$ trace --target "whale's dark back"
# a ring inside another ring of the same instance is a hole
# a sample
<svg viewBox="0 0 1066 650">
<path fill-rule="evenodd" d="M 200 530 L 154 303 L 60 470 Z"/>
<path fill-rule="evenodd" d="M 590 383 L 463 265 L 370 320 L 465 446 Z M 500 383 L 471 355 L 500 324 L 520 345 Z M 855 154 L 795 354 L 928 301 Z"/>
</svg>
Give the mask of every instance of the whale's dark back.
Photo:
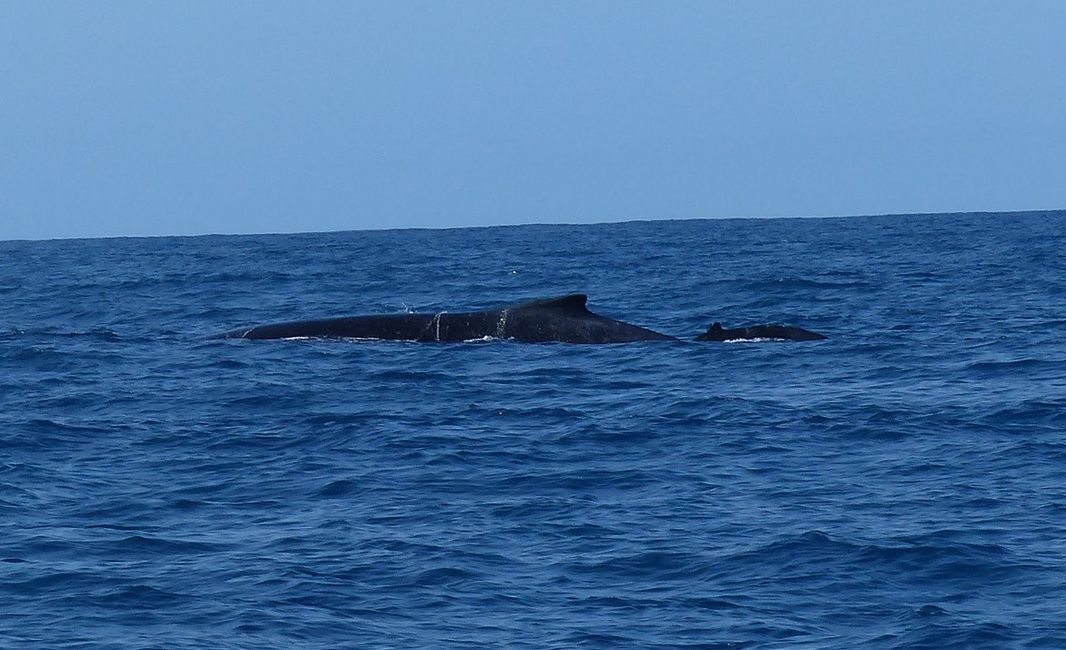
<svg viewBox="0 0 1066 650">
<path fill-rule="evenodd" d="M 502 332 L 505 337 L 520 341 L 537 342 L 555 341 L 577 343 L 615 343 L 654 340 L 674 340 L 674 338 L 654 331 L 624 322 L 607 318 L 587 310 L 587 296 L 583 294 L 571 294 L 560 298 L 542 299 L 520 304 L 505 310 L 504 318 L 506 322 Z"/>
<path fill-rule="evenodd" d="M 275 323 L 230 331 L 210 338 L 278 339 L 283 338 L 348 338 L 434 342 L 454 342 L 487 338 L 508 339 L 527 342 L 609 343 L 678 339 L 639 326 L 601 316 L 587 309 L 587 295 L 578 293 L 552 298 L 538 299 L 495 309 L 470 312 L 409 313 L 355 316 Z M 703 334 L 697 337 L 697 341 L 720 341 L 754 339 L 775 339 L 801 341 L 826 339 L 823 335 L 800 328 L 783 325 L 763 325 L 726 329 L 716 322 Z"/>
<path fill-rule="evenodd" d="M 530 342 L 613 343 L 649 340 L 674 340 L 674 338 L 651 330 L 598 315 L 587 309 L 587 295 L 571 294 L 555 298 L 539 299 L 492 310 L 454 313 L 449 312 L 356 316 L 276 323 L 235 330 L 218 335 L 212 338 L 270 339 L 310 337 L 453 342 L 491 337 Z"/>
<path fill-rule="evenodd" d="M 212 337 L 217 338 L 274 339 L 293 338 L 356 338 L 398 340 L 418 340 L 428 328 L 432 315 L 424 314 L 386 314 L 382 315 L 356 316 L 296 321 L 269 324 L 229 331 Z"/>
</svg>

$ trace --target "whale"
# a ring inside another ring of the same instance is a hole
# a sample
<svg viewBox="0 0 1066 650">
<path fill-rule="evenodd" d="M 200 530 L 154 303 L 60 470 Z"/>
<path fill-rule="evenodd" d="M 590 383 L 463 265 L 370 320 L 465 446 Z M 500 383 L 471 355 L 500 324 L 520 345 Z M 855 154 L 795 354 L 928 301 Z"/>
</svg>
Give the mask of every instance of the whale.
<svg viewBox="0 0 1066 650">
<path fill-rule="evenodd" d="M 229 331 L 210 338 L 274 339 L 289 338 L 344 338 L 438 342 L 456 342 L 490 338 L 508 339 L 527 342 L 612 343 L 678 339 L 655 331 L 593 313 L 587 307 L 587 295 L 578 293 L 552 298 L 544 298 L 487 310 L 467 312 L 405 313 L 357 316 L 285 322 Z"/>
<path fill-rule="evenodd" d="M 720 322 L 714 322 L 708 327 L 707 331 L 696 338 L 697 341 L 716 341 L 721 342 L 747 340 L 768 340 L 809 341 L 828 339 L 824 335 L 798 327 L 773 324 L 764 324 L 733 328 L 724 328 Z"/>
<path fill-rule="evenodd" d="M 594 313 L 587 308 L 587 294 L 575 293 L 557 297 L 542 298 L 481 311 L 460 312 L 404 313 L 350 316 L 272 323 L 232 330 L 207 337 L 213 339 L 237 338 L 244 339 L 340 338 L 426 342 L 457 342 L 484 339 L 504 339 L 525 342 L 554 342 L 599 344 L 647 341 L 680 341 L 676 337 Z M 758 338 L 791 338 L 795 340 L 812 340 L 826 337 L 798 328 L 785 328 L 778 335 Z M 721 330 L 720 324 L 716 323 L 696 340 L 730 340 L 708 337 L 716 325 Z M 766 325 L 757 327 L 783 327 Z"/>
</svg>

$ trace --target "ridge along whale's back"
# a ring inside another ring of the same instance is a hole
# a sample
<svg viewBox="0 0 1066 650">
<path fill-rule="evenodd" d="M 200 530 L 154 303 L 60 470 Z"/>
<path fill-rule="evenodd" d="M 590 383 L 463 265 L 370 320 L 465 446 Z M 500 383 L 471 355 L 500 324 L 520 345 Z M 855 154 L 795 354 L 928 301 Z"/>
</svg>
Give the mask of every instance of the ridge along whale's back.
<svg viewBox="0 0 1066 650">
<path fill-rule="evenodd" d="M 557 297 L 536 299 L 498 308 L 469 312 L 403 313 L 339 317 L 268 324 L 234 330 L 209 337 L 214 339 L 223 338 L 270 339 L 291 338 L 344 338 L 430 342 L 456 342 L 492 338 L 531 342 L 616 343 L 644 341 L 677 341 L 677 338 L 635 325 L 595 314 L 587 308 L 587 294 L 575 293 Z M 797 327 L 768 324 L 729 329 L 715 321 L 696 341 L 720 341 L 766 339 L 802 341 L 826 339 L 824 335 Z"/>
<path fill-rule="evenodd" d="M 277 339 L 282 338 L 349 338 L 430 342 L 454 342 L 490 338 L 499 338 L 530 342 L 615 343 L 648 340 L 677 340 L 672 337 L 638 326 L 600 316 L 587 309 L 587 294 L 576 293 L 557 297 L 536 299 L 494 309 L 470 312 L 403 313 L 318 319 L 269 324 L 229 331 L 209 338 Z"/>
</svg>

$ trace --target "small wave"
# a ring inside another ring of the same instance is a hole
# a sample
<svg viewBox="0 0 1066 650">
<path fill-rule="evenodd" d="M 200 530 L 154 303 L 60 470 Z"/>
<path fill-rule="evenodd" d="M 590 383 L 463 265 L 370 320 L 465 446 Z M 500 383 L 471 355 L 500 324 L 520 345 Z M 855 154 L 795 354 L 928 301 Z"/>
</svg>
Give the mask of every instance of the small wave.
<svg viewBox="0 0 1066 650">
<path fill-rule="evenodd" d="M 75 571 L 61 571 L 38 576 L 20 581 L 0 581 L 0 591 L 20 596 L 49 594 L 53 592 L 58 593 L 64 593 L 76 588 L 85 589 L 102 584 L 104 581 L 94 573 Z"/>
<path fill-rule="evenodd" d="M 774 558 L 789 559 L 803 557 L 818 557 L 830 554 L 837 556 L 856 551 L 859 547 L 857 545 L 834 540 L 821 530 L 813 530 L 778 540 L 757 549 L 739 554 L 735 558 L 749 560 L 768 561 Z"/>
<path fill-rule="evenodd" d="M 1021 369 L 1036 368 L 1046 366 L 1051 366 L 1056 367 L 1062 365 L 1066 362 L 1059 360 L 1053 360 L 1030 358 L 1006 361 L 984 361 L 971 363 L 966 366 L 966 370 L 990 372 L 1012 372 Z"/>
<path fill-rule="evenodd" d="M 840 282 L 811 280 L 800 278 L 779 278 L 768 280 L 751 280 L 744 285 L 746 289 L 755 291 L 768 290 L 835 289 L 867 289 L 871 287 L 870 283 L 862 281 L 846 281 Z"/>
<path fill-rule="evenodd" d="M 53 347 L 37 345 L 26 347 L 19 347 L 15 349 L 8 349 L 0 353 L 0 358 L 16 361 L 30 361 L 38 363 L 46 364 L 53 360 L 60 359 L 65 355 Z"/>
<path fill-rule="evenodd" d="M 355 492 L 359 489 L 358 483 L 352 480 L 343 479 L 333 481 L 316 491 L 317 496 L 328 498 L 337 498 L 347 496 Z"/>
<path fill-rule="evenodd" d="M 495 417 L 511 420 L 549 422 L 574 422 L 584 417 L 584 413 L 580 410 L 557 406 L 550 406 L 510 407 L 506 408 L 488 407 L 477 404 L 472 404 L 456 415 L 461 419 L 468 417 L 481 418 Z"/>
<path fill-rule="evenodd" d="M 133 535 L 122 539 L 99 545 L 100 549 L 106 549 L 116 555 L 126 556 L 130 555 L 151 556 L 190 555 L 213 553 L 228 548 L 224 545 L 215 543 L 169 539 L 139 535 Z"/>
<path fill-rule="evenodd" d="M 209 506 L 210 502 L 202 500 L 180 498 L 173 501 L 169 506 L 175 510 L 187 512 L 200 509 Z"/>
<path fill-rule="evenodd" d="M 593 580 L 622 580 L 631 581 L 651 580 L 657 583 L 665 581 L 686 580 L 710 575 L 714 568 L 708 557 L 699 554 L 680 551 L 655 550 L 611 557 L 601 561 L 571 564 L 568 569 L 578 574 L 587 574 Z"/>
<path fill-rule="evenodd" d="M 909 648 L 998 648 L 1015 647 L 1017 640 L 1016 629 L 999 623 L 991 622 L 974 623 L 970 621 L 960 621 L 958 616 L 920 616 L 916 614 L 911 618 L 918 619 L 905 621 L 909 628 L 913 624 L 919 624 L 903 634 L 890 636 L 893 642 L 892 647 Z M 1045 647 L 1062 647 L 1058 643 Z"/>
<path fill-rule="evenodd" d="M 225 370 L 240 370 L 252 367 L 252 364 L 239 360 L 228 358 L 220 358 L 209 365 L 210 367 Z"/>
<path fill-rule="evenodd" d="M 79 338 L 88 338 L 106 341 L 118 341 L 122 338 L 118 333 L 110 329 L 102 328 L 83 331 L 63 332 L 54 335 L 60 337 Z"/>
<path fill-rule="evenodd" d="M 62 434 L 102 434 L 106 433 L 110 430 L 104 427 L 81 424 L 74 424 L 52 419 L 38 418 L 29 421 L 27 424 L 35 434 L 47 434 L 51 435 Z"/>
<path fill-rule="evenodd" d="M 477 579 L 480 574 L 463 568 L 453 567 L 441 567 L 423 571 L 416 575 L 413 581 L 415 585 L 422 586 L 452 586 L 461 583 Z"/>
<path fill-rule="evenodd" d="M 388 369 L 376 373 L 374 378 L 378 380 L 387 381 L 397 381 L 421 383 L 423 382 L 430 383 L 447 382 L 453 380 L 448 374 L 441 372 L 437 372 L 414 370 L 406 370 Z"/>
<path fill-rule="evenodd" d="M 69 424 L 55 420 L 39 418 L 26 422 L 23 429 L 10 433 L 0 433 L 0 449 L 22 449 L 26 450 L 35 449 L 47 449 L 66 444 L 86 442 L 101 434 L 106 433 L 109 429 L 88 425 Z"/>
<path fill-rule="evenodd" d="M 617 470 L 597 469 L 590 469 L 583 471 L 563 472 L 547 474 L 537 473 L 512 474 L 496 483 L 497 488 L 520 492 L 534 487 L 539 488 L 549 484 L 557 490 L 584 490 L 607 489 L 615 490 L 636 489 L 657 484 L 660 478 L 655 472 L 638 469 L 621 469 Z"/>
<path fill-rule="evenodd" d="M 1066 400 L 1027 400 L 1018 404 L 1011 405 L 991 411 L 982 419 L 986 422 L 994 425 L 1012 428 L 1040 425 L 1054 427 L 1066 424 Z"/>
<path fill-rule="evenodd" d="M 1066 369 L 1066 360 L 1054 359 L 1025 358 L 1020 359 L 997 361 L 980 361 L 971 363 L 963 367 L 963 372 L 972 377 L 980 379 L 1016 379 L 1020 377 L 1031 378 L 1060 378 Z"/>
<path fill-rule="evenodd" d="M 738 609 L 744 607 L 740 604 L 725 598 L 705 597 L 693 597 L 684 599 L 685 604 L 699 610 L 705 610 L 714 611 Z"/>
<path fill-rule="evenodd" d="M 117 341 L 123 339 L 118 333 L 108 328 L 96 328 L 84 330 L 73 330 L 67 331 L 48 328 L 42 329 L 33 329 L 12 328 L 0 331 L 0 339 L 24 337 L 31 337 L 47 339 L 72 339 L 85 338 L 106 341 Z"/>
<path fill-rule="evenodd" d="M 941 617 L 949 613 L 944 609 L 934 605 L 924 605 L 908 612 L 908 614 L 918 618 Z"/>
<path fill-rule="evenodd" d="M 146 585 L 134 585 L 122 587 L 94 598 L 97 603 L 104 604 L 108 606 L 131 607 L 140 609 L 175 606 L 192 598 L 187 595 L 166 591 Z"/>
<path fill-rule="evenodd" d="M 1005 581 L 1025 573 L 1029 569 L 1012 561 L 1009 553 L 1004 547 L 994 544 L 978 544 L 953 541 L 949 538 L 934 536 L 916 540 L 915 544 L 897 545 L 867 545 L 856 559 L 862 566 L 877 567 L 878 571 L 907 576 L 907 581 L 916 584 L 925 584 L 929 582 L 969 584 L 975 581 Z"/>
</svg>

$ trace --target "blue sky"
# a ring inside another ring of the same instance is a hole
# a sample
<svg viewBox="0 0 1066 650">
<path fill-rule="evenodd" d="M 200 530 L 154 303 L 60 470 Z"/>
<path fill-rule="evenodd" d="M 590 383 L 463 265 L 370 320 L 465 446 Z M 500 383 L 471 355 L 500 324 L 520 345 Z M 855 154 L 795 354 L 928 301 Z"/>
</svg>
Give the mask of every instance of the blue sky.
<svg viewBox="0 0 1066 650">
<path fill-rule="evenodd" d="M 702 217 L 819 215 L 1066 208 L 1066 2 L 850 2 L 462 2 L 0 2 L 0 239 L 133 235 L 276 232 Z"/>
</svg>

